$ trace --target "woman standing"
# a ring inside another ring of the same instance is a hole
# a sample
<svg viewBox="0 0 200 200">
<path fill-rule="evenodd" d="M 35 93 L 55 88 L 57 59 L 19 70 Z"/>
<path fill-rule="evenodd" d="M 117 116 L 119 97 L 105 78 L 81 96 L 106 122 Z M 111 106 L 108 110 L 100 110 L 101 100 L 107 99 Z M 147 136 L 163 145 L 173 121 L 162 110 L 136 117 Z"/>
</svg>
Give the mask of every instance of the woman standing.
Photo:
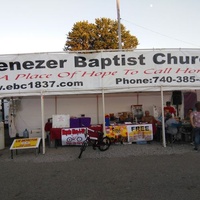
<svg viewBox="0 0 200 200">
<path fill-rule="evenodd" d="M 193 111 L 190 115 L 190 121 L 193 128 L 194 138 L 195 136 L 194 145 L 195 145 L 194 150 L 198 150 L 199 142 L 200 144 L 200 102 L 197 102 L 195 105 L 196 111 Z"/>
</svg>

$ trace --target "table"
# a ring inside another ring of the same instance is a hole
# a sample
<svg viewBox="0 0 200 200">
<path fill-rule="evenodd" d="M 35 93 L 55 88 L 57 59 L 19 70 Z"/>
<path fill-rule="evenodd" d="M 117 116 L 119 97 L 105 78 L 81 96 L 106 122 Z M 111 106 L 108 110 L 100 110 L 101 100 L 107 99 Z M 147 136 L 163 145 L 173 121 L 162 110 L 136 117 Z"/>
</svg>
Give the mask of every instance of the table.
<svg viewBox="0 0 200 200">
<path fill-rule="evenodd" d="M 178 129 L 178 133 L 181 141 L 187 142 L 191 142 L 193 140 L 192 127 L 190 123 L 181 123 L 179 128 Z M 162 124 L 158 124 L 160 125 L 157 125 L 157 141 L 162 141 Z"/>
<path fill-rule="evenodd" d="M 52 140 L 57 140 L 55 139 L 60 140 L 61 140 L 61 130 L 64 128 L 51 128 L 50 131 L 50 139 Z M 103 130 L 102 125 L 103 124 L 94 124 L 96 125 L 92 125 L 87 128 L 97 131 L 101 131 Z M 81 126 L 80 128 L 82 128 Z M 71 129 L 73 129 L 72 127 Z"/>
<path fill-rule="evenodd" d="M 55 141 L 55 148 L 57 148 L 61 140 L 61 132 L 62 128 L 51 128 L 50 131 L 50 141 Z"/>
<path fill-rule="evenodd" d="M 61 138 L 62 146 L 67 145 L 82 145 L 83 141 L 85 141 L 86 137 L 85 136 L 86 128 L 84 127 L 80 127 L 82 128 L 65 128 L 61 130 Z"/>
<path fill-rule="evenodd" d="M 80 127 L 78 128 L 51 128 L 50 131 L 50 140 L 53 141 L 54 139 L 55 143 L 55 148 L 57 148 L 60 143 L 61 145 L 62 137 L 62 129 L 66 129 L 67 130 L 71 132 L 69 133 L 76 133 L 77 131 L 77 130 L 81 129 L 81 130 L 86 128 L 84 127 Z M 97 131 L 101 131 L 103 130 L 102 125 L 103 124 L 94 124 L 90 126 L 87 128 Z M 94 133 L 90 131 L 89 132 L 88 130 L 88 134 L 91 135 Z M 74 143 L 74 140 L 71 142 Z M 70 144 L 69 142 L 68 145 Z"/>
<path fill-rule="evenodd" d="M 108 136 L 113 142 L 120 143 L 129 142 L 127 143 L 136 142 L 145 142 L 153 140 L 153 131 L 152 124 L 131 124 L 129 125 L 123 124 L 120 125 L 106 126 L 106 136 Z"/>
<path fill-rule="evenodd" d="M 61 138 L 61 130 L 64 128 L 51 128 L 50 131 L 50 139 L 53 140 L 60 140 Z"/>
</svg>

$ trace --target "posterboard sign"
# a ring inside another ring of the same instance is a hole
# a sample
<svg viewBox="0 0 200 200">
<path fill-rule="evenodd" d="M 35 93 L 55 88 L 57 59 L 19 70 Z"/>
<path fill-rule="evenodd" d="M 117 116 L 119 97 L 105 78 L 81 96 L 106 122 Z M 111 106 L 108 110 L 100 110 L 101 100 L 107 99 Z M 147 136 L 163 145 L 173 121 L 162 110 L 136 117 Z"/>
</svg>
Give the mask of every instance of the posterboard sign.
<svg viewBox="0 0 200 200">
<path fill-rule="evenodd" d="M 61 132 L 61 139 L 63 147 L 65 145 L 82 145 L 82 142 L 86 139 L 85 134 L 86 128 L 82 127 L 84 128 L 70 128 L 62 129 Z"/>
<path fill-rule="evenodd" d="M 55 128 L 59 128 L 70 127 L 70 116 L 68 115 L 53 115 L 52 118 L 52 127 Z"/>
<path fill-rule="evenodd" d="M 152 124 L 139 124 L 137 125 L 129 125 L 127 126 L 128 132 L 128 141 L 130 142 L 145 141 L 149 141 L 153 140 L 153 133 Z"/>
<path fill-rule="evenodd" d="M 120 142 L 128 142 L 128 136 L 127 125 L 115 125 L 113 126 L 106 126 L 106 136 L 110 138 L 111 138 L 111 140 L 117 143 Z"/>
<path fill-rule="evenodd" d="M 12 144 L 10 148 L 10 150 L 19 149 L 23 149 L 34 148 L 38 148 L 40 143 L 41 138 L 24 138 L 22 139 L 15 139 Z"/>
</svg>

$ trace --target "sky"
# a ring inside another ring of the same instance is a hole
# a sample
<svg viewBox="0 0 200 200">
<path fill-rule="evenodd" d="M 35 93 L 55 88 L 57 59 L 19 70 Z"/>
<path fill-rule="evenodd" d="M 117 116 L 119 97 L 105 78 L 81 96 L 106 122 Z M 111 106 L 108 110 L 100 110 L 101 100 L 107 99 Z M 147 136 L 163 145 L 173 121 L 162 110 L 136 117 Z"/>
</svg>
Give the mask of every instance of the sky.
<svg viewBox="0 0 200 200">
<path fill-rule="evenodd" d="M 71 31 L 74 24 L 81 21 L 87 21 L 94 24 L 96 18 L 101 18 L 105 17 L 113 20 L 117 20 L 117 8 L 116 4 L 117 0 L 5 0 L 0 0 L 0 54 L 13 54 L 47 52 L 62 52 L 67 38 L 67 34 Z M 137 49 L 176 48 L 200 48 L 200 28 L 199 24 L 200 16 L 200 0 L 119 0 L 121 22 L 131 34 L 137 37 L 139 42 Z"/>
</svg>

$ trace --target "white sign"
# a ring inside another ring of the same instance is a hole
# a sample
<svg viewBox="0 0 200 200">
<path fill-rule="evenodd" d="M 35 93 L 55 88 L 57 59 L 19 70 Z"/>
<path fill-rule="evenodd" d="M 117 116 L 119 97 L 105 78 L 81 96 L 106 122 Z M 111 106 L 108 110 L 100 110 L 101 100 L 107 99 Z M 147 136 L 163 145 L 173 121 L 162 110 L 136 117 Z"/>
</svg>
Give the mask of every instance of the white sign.
<svg viewBox="0 0 200 200">
<path fill-rule="evenodd" d="M 63 128 L 71 126 L 69 124 L 70 116 L 68 115 L 53 115 L 52 118 L 52 127 L 55 128 Z"/>
<path fill-rule="evenodd" d="M 61 131 L 61 135 L 62 145 L 81 145 L 84 140 L 86 139 L 85 134 L 86 128 L 71 128 L 67 129 L 62 129 Z"/>
<path fill-rule="evenodd" d="M 103 89 L 109 91 L 123 91 L 149 89 L 156 91 L 161 86 L 167 90 L 167 88 L 176 87 L 183 87 L 190 88 L 193 86 L 198 88 L 200 84 L 200 54 L 198 49 L 196 50 L 156 50 L 150 51 L 138 50 L 123 52 L 104 52 L 83 54 L 77 53 L 51 53 L 12 55 L 4 55 L 0 56 L 0 92 L 1 96 L 8 94 L 19 94 L 19 96 L 24 93 L 39 94 L 42 90 L 43 94 L 69 93 L 97 93 Z"/>
<path fill-rule="evenodd" d="M 149 141 L 153 140 L 153 133 L 152 124 L 138 124 L 136 125 L 129 125 L 127 126 L 128 132 L 128 141 L 131 142 L 145 141 Z"/>
</svg>

